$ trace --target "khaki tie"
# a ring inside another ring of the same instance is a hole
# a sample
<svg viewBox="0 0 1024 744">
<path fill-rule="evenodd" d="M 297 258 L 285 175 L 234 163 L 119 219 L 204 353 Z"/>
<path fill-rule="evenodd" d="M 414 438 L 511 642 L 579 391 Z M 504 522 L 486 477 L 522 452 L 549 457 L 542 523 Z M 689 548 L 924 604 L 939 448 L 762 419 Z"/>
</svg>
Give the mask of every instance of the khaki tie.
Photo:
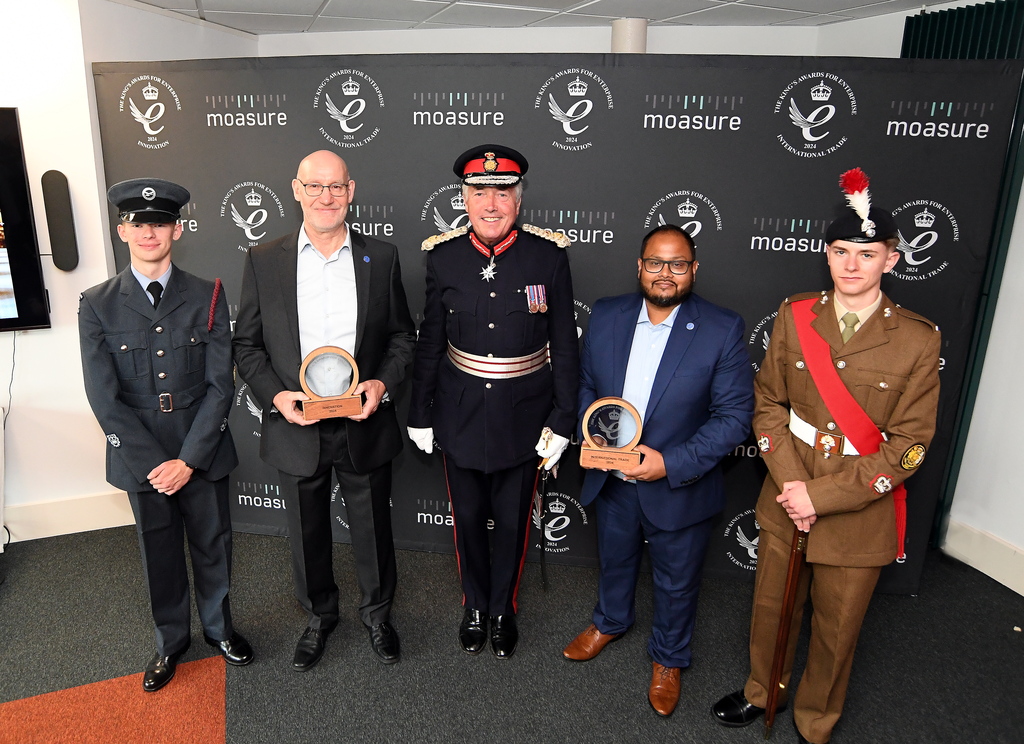
<svg viewBox="0 0 1024 744">
<path fill-rule="evenodd" d="M 858 315 L 852 312 L 848 312 L 840 319 L 843 326 L 841 334 L 844 344 L 850 340 L 855 332 L 855 327 L 859 321 Z"/>
</svg>

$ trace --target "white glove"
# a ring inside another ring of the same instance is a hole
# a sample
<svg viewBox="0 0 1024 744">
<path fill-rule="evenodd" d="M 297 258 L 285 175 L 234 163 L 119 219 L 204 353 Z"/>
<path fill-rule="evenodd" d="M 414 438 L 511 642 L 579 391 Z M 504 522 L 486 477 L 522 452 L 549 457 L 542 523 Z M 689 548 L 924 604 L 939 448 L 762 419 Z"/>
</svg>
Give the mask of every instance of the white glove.
<svg viewBox="0 0 1024 744">
<path fill-rule="evenodd" d="M 433 432 L 432 428 L 419 428 L 407 427 L 407 431 L 410 439 L 416 446 L 420 450 L 427 454 L 431 454 L 433 450 Z"/>
<path fill-rule="evenodd" d="M 550 470 L 556 465 L 569 443 L 569 439 L 555 434 L 550 428 L 545 427 L 536 446 L 536 452 L 539 457 L 546 460 L 543 467 L 547 470 Z"/>
</svg>

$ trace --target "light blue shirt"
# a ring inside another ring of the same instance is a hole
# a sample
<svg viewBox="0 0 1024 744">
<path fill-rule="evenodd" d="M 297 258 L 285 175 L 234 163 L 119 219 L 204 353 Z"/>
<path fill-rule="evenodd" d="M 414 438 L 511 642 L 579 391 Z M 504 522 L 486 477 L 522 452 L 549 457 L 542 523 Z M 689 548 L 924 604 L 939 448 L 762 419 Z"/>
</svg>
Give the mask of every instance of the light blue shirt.
<svg viewBox="0 0 1024 744">
<path fill-rule="evenodd" d="M 165 292 L 173 266 L 169 265 L 167 271 L 155 280 L 150 279 L 139 272 L 134 265 L 131 265 L 131 271 L 144 290 L 151 303 L 156 299 L 148 290 L 148 286 L 153 281 L 160 282 Z"/>
<path fill-rule="evenodd" d="M 296 287 L 300 350 L 303 360 L 312 351 L 322 346 L 338 346 L 354 356 L 357 318 L 357 302 L 351 231 L 347 230 L 344 244 L 326 259 L 312 244 L 302 226 L 298 234 L 297 283 Z M 324 380 L 318 389 L 307 373 L 307 382 L 321 395 L 335 394 L 331 383 Z"/>
<path fill-rule="evenodd" d="M 646 300 L 641 304 L 626 369 L 622 397 L 635 407 L 643 420 L 650 398 L 654 381 L 674 323 L 679 310 L 678 304 L 665 320 L 656 325 L 651 322 L 647 309 Z M 631 419 L 623 418 L 618 429 L 618 447 L 627 443 L 635 436 L 636 430 L 635 424 Z M 622 477 L 620 471 L 614 471 L 615 476 Z"/>
</svg>

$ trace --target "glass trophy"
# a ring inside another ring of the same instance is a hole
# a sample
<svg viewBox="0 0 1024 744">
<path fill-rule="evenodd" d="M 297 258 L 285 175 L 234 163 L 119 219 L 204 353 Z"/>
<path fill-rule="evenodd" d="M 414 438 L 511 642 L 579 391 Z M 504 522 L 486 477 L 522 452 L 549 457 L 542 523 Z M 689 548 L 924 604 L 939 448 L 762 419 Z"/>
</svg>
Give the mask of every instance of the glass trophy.
<svg viewBox="0 0 1024 744">
<path fill-rule="evenodd" d="M 585 413 L 582 426 L 584 441 L 581 446 L 580 463 L 582 467 L 615 470 L 628 469 L 640 464 L 641 453 L 634 449 L 642 435 L 642 419 L 636 408 L 626 400 L 616 397 L 606 397 L 597 400 L 589 406 Z"/>
<path fill-rule="evenodd" d="M 352 394 L 359 382 L 358 368 L 353 357 L 342 348 L 333 346 L 322 346 L 310 352 L 303 361 L 299 374 L 301 387 L 310 400 L 302 401 L 303 417 L 307 420 L 317 420 L 326 418 L 343 417 L 359 414 L 362 409 L 361 396 Z"/>
</svg>

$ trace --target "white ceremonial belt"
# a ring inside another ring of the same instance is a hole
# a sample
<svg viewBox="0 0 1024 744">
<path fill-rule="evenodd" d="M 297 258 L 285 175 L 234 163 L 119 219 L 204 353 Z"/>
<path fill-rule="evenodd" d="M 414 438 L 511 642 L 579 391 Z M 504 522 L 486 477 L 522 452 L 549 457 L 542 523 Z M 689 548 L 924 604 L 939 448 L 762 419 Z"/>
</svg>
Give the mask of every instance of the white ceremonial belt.
<svg viewBox="0 0 1024 744">
<path fill-rule="evenodd" d="M 842 435 L 829 431 L 818 431 L 815 426 L 803 420 L 791 408 L 790 413 L 789 428 L 793 435 L 814 449 L 833 454 L 840 454 L 844 456 L 857 456 L 860 454 L 849 439 Z"/>
<path fill-rule="evenodd" d="M 474 376 L 490 379 L 508 379 L 524 376 L 538 370 L 548 363 L 548 344 L 535 352 L 524 356 L 503 358 L 470 354 L 455 348 L 449 341 L 447 355 L 454 366 L 460 370 Z"/>
</svg>

